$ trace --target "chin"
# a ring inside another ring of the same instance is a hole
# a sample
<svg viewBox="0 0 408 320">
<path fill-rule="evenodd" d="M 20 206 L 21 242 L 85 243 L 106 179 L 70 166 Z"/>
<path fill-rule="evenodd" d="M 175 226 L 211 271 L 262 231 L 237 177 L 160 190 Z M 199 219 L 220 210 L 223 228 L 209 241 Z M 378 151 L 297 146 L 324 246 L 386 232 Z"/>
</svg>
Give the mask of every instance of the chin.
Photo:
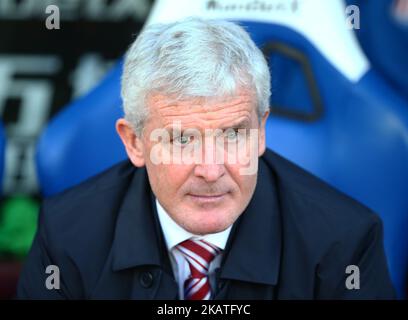
<svg viewBox="0 0 408 320">
<path fill-rule="evenodd" d="M 193 234 L 202 235 L 216 233 L 221 232 L 225 230 L 232 225 L 235 220 L 228 215 L 220 214 L 203 213 L 201 214 L 197 214 L 196 218 L 192 221 L 187 221 L 183 226 L 186 230 Z"/>
</svg>

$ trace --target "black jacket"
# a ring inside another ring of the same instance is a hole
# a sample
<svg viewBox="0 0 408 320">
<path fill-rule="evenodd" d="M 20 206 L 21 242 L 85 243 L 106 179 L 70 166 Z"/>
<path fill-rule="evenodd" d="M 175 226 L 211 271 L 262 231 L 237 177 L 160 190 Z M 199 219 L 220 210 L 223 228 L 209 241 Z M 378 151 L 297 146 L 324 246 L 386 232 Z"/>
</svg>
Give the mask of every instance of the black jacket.
<svg viewBox="0 0 408 320">
<path fill-rule="evenodd" d="M 253 197 L 245 211 L 234 225 L 229 238 L 221 266 L 217 271 L 216 299 L 363 299 L 394 298 L 394 292 L 389 275 L 382 240 L 382 227 L 380 219 L 368 209 L 271 151 L 267 150 L 259 163 L 258 181 Z M 156 211 L 152 194 L 145 169 L 137 169 L 129 161 L 125 161 L 76 187 L 43 202 L 38 231 L 19 281 L 18 298 L 135 299 L 177 299 L 178 293 Z M 48 275 L 45 271 L 48 265 L 57 265 L 60 272 L 60 289 L 47 289 L 45 283 Z M 360 271 L 360 289 L 346 289 L 347 265 L 357 265 Z"/>
</svg>

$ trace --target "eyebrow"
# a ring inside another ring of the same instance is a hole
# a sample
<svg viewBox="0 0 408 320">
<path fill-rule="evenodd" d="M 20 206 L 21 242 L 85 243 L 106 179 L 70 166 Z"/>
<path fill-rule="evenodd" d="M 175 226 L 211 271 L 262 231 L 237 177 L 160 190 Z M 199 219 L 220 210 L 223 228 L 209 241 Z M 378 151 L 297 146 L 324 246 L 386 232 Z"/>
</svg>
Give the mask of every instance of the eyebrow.
<svg viewBox="0 0 408 320">
<path fill-rule="evenodd" d="M 219 129 L 223 130 L 232 129 L 246 129 L 250 128 L 250 123 L 249 119 L 243 119 L 243 120 L 230 124 L 232 125 L 228 125 L 218 128 Z M 196 129 L 200 131 L 198 128 L 185 128 L 181 127 L 180 130 L 175 130 L 177 129 L 172 126 L 168 126 L 164 128 L 172 137 L 174 131 L 177 134 L 183 134 L 184 132 L 185 131 L 191 129 Z"/>
<path fill-rule="evenodd" d="M 231 125 L 226 126 L 221 128 L 220 129 L 224 130 L 233 128 L 234 129 L 246 129 L 250 127 L 250 123 L 249 119 L 244 119 L 240 121 Z"/>
</svg>

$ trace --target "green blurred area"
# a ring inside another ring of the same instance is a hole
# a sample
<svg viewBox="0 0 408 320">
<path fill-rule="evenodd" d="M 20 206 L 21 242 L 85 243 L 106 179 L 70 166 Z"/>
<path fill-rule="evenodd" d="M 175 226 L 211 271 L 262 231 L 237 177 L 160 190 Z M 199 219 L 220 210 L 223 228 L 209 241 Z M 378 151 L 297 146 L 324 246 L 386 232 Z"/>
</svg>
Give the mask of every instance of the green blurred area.
<svg viewBox="0 0 408 320">
<path fill-rule="evenodd" d="M 30 248 L 36 231 L 39 208 L 39 201 L 27 196 L 15 196 L 3 200 L 0 209 L 0 258 L 7 259 L 21 259 L 26 256 Z"/>
</svg>

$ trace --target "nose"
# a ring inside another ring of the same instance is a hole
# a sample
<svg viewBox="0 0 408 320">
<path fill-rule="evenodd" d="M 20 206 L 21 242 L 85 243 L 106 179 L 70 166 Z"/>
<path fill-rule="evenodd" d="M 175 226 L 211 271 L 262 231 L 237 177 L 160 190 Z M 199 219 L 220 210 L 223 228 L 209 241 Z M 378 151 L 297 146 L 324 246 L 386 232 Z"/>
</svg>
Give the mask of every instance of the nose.
<svg viewBox="0 0 408 320">
<path fill-rule="evenodd" d="M 208 164 L 202 163 L 204 164 L 199 164 L 195 166 L 194 172 L 197 177 L 201 177 L 202 178 L 207 182 L 215 182 L 223 176 L 225 172 L 225 168 L 223 164 Z"/>
<path fill-rule="evenodd" d="M 206 137 L 205 142 L 202 148 L 203 152 L 202 162 L 196 165 L 194 170 L 194 174 L 198 177 L 202 178 L 207 182 L 215 182 L 224 175 L 226 170 L 223 161 L 219 161 L 224 159 L 223 151 L 218 148 L 213 142 L 212 137 Z"/>
</svg>

